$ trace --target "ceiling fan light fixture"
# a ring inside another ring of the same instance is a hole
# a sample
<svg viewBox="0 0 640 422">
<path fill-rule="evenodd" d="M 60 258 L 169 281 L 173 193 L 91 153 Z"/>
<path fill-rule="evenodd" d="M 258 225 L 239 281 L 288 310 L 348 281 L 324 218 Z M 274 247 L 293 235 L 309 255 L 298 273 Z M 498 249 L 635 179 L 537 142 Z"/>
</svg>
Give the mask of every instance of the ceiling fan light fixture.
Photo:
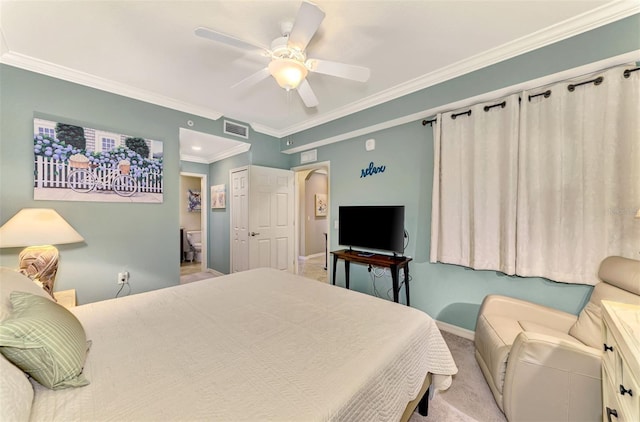
<svg viewBox="0 0 640 422">
<path fill-rule="evenodd" d="M 275 79 L 279 86 L 287 90 L 296 89 L 302 81 L 306 78 L 308 71 L 303 62 L 287 58 L 278 58 L 273 60 L 269 63 L 268 68 L 270 73 Z"/>
</svg>

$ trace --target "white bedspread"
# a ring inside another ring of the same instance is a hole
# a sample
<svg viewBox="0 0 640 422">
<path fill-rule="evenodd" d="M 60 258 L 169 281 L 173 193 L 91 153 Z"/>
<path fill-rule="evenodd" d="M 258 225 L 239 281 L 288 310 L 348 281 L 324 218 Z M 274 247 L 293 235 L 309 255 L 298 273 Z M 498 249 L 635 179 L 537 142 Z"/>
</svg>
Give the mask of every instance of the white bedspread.
<svg viewBox="0 0 640 422">
<path fill-rule="evenodd" d="M 427 372 L 435 374 L 432 387 L 447 388 L 457 368 L 433 320 L 421 311 L 352 291 L 270 269 L 259 269 L 122 298 L 80 306 L 72 310 L 82 322 L 92 344 L 84 370 L 91 384 L 81 388 L 53 391 L 34 384 L 35 392 L 32 420 L 97 421 L 249 420 L 298 421 L 345 420 L 388 421 L 398 420 L 408 402 L 416 397 Z"/>
</svg>

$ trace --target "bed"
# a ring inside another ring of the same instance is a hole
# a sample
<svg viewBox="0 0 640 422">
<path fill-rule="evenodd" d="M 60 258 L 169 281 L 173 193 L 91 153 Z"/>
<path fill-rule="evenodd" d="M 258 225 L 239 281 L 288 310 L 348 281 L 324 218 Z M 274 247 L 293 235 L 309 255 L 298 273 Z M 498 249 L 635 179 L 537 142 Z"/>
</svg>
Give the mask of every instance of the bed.
<svg viewBox="0 0 640 422">
<path fill-rule="evenodd" d="M 363 294 L 276 270 L 263 268 L 76 307 L 69 310 L 78 320 L 89 344 L 80 375 L 89 385 L 51 389 L 28 377 L 2 356 L 2 384 L 0 388 L 0 404 L 5 417 L 37 421 L 110 420 L 145 421 L 149 420 L 294 421 L 357 420 L 395 421 L 408 419 L 427 386 L 431 393 L 448 387 L 457 369 L 448 348 L 432 318 L 418 310 Z M 31 298 L 32 292 L 11 296 L 10 290 L 16 290 L 16 275 L 3 270 L 0 282 L 3 306 L 15 306 L 16 296 Z M 5 308 L 0 329 L 15 317 Z M 8 350 L 0 331 L 0 350 Z M 25 277 L 22 285 L 36 285 Z M 10 403 L 18 409 L 6 409 L 5 404 Z"/>
</svg>

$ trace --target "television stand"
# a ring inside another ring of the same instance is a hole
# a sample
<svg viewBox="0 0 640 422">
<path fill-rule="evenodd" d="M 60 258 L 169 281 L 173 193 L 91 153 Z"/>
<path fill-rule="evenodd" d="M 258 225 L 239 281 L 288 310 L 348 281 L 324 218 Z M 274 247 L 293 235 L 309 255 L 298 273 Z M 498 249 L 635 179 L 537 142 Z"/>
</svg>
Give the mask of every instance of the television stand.
<svg viewBox="0 0 640 422">
<path fill-rule="evenodd" d="M 393 298 L 394 302 L 399 303 L 399 273 L 400 269 L 404 269 L 404 279 L 406 299 L 407 306 L 410 306 L 409 280 L 409 263 L 412 258 L 371 253 L 367 253 L 359 251 L 343 249 L 331 252 L 333 256 L 333 271 L 332 284 L 336 285 L 336 271 L 338 260 L 343 259 L 345 268 L 345 287 L 349 290 L 350 262 L 378 267 L 389 268 L 391 273 L 392 278 Z"/>
</svg>

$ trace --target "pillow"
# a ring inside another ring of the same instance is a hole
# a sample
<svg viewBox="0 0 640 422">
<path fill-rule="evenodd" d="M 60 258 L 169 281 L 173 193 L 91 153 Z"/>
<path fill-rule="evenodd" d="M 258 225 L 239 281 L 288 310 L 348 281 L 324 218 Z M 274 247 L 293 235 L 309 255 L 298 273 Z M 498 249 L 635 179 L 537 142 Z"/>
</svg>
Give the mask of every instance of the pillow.
<svg viewBox="0 0 640 422">
<path fill-rule="evenodd" d="M 27 292 L 47 298 L 52 301 L 51 296 L 40 286 L 31 279 L 15 270 L 5 267 L 0 267 L 0 321 L 8 318 L 12 310 L 12 306 L 9 299 L 11 292 L 16 291 L 22 291 Z"/>
<path fill-rule="evenodd" d="M 33 387 L 23 372 L 8 361 L 5 357 L 0 354 L 0 391 L 0 421 L 28 421 L 30 417 L 32 403 L 34 395 Z"/>
<path fill-rule="evenodd" d="M 46 298 L 24 292 L 15 291 L 9 296 L 14 310 L 11 316 L 0 323 L 0 352 L 10 361 L 44 386 L 55 390 L 64 388 L 84 386 L 90 383 L 82 374 L 87 348 L 86 336 L 82 326 L 75 316 L 64 307 Z"/>
</svg>

